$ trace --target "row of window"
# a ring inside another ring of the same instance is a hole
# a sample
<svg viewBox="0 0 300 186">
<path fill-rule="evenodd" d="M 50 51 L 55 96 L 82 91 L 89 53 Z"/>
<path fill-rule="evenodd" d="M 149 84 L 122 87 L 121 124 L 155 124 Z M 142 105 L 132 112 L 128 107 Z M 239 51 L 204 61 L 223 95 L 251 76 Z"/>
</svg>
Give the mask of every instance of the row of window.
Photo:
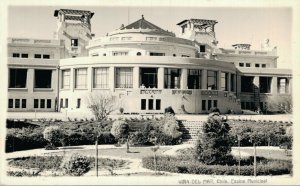
<svg viewBox="0 0 300 186">
<path fill-rule="evenodd" d="M 218 100 L 202 100 L 202 111 L 206 111 L 211 109 L 212 107 L 216 107 L 217 109 L 218 105 Z"/>
<path fill-rule="evenodd" d="M 116 68 L 115 84 L 115 88 L 133 88 L 133 68 L 123 67 L 125 68 Z M 158 68 L 140 68 L 140 87 L 151 88 L 157 88 L 158 82 Z M 164 68 L 164 88 L 171 89 L 179 89 L 181 86 L 180 80 L 181 78 L 182 69 L 168 68 Z M 93 68 L 93 88 L 109 88 L 109 68 L 105 67 L 99 68 Z M 196 69 L 188 69 L 187 86 L 188 89 L 201 89 L 202 79 L 202 70 Z M 79 69 L 75 69 L 75 88 L 80 89 L 87 89 L 87 68 L 81 68 Z M 228 80 L 229 76 L 229 73 L 221 72 L 221 84 L 220 89 L 226 91 L 234 91 L 235 78 L 235 74 L 231 74 L 230 80 L 231 86 L 230 88 Z M 211 90 L 218 90 L 218 72 L 207 70 L 207 88 Z M 66 89 L 70 89 L 70 69 L 66 70 L 62 70 L 62 84 L 61 88 Z"/>
<path fill-rule="evenodd" d="M 68 108 L 69 104 L 67 103 L 69 103 L 68 98 L 63 99 L 62 97 L 60 100 L 60 108 Z M 81 100 L 79 97 L 77 100 L 77 104 L 76 108 L 80 108 L 81 106 Z"/>
<path fill-rule="evenodd" d="M 27 100 L 25 99 L 8 99 L 8 108 L 27 108 Z M 51 104 L 52 100 L 50 99 L 34 99 L 34 108 L 51 108 L 52 102 Z"/>
<path fill-rule="evenodd" d="M 113 51 L 112 54 L 112 56 L 128 56 L 128 52 L 126 51 Z M 151 51 L 149 55 L 152 56 L 165 56 L 165 53 L 152 52 Z M 97 53 L 93 53 L 95 54 L 90 54 L 94 57 L 99 56 L 99 54 Z M 137 52 L 136 54 L 137 56 L 141 56 L 142 54 L 141 52 Z M 181 55 L 181 57 L 190 57 L 190 55 Z M 103 56 L 106 56 L 106 53 L 103 53 Z M 173 57 L 176 57 L 176 54 L 173 54 Z"/>
<path fill-rule="evenodd" d="M 10 69 L 9 72 L 9 88 L 26 88 L 27 80 L 27 69 Z M 35 71 L 34 69 L 34 88 L 51 88 L 52 76 L 52 70 L 40 70 L 36 69 Z"/>
<path fill-rule="evenodd" d="M 27 58 L 29 57 L 28 53 L 13 53 L 12 56 L 14 58 Z M 50 59 L 50 55 L 48 54 L 34 54 L 34 58 L 43 59 Z"/>
<path fill-rule="evenodd" d="M 239 63 L 239 66 L 242 67 L 251 67 L 251 63 Z M 266 64 L 262 64 L 256 63 L 255 66 L 255 68 L 261 68 L 259 67 L 263 68 L 266 68 Z"/>
<path fill-rule="evenodd" d="M 141 110 L 160 110 L 161 108 L 161 100 L 159 99 L 141 99 Z"/>
</svg>

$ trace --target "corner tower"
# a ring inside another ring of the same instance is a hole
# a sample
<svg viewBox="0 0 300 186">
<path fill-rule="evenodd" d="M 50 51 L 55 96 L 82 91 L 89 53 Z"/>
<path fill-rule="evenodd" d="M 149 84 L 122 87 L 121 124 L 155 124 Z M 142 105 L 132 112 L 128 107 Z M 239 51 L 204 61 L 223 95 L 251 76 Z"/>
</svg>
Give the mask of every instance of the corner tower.
<svg viewBox="0 0 300 186">
<path fill-rule="evenodd" d="M 87 56 L 88 54 L 85 48 L 88 44 L 88 43 L 92 38 L 93 34 L 91 32 L 91 25 L 90 21 L 94 14 L 93 12 L 83 10 L 61 9 L 54 11 L 54 17 L 57 17 L 57 30 L 55 35 L 55 39 L 64 40 L 65 50 L 65 57 L 68 58 L 68 57 Z"/>
</svg>

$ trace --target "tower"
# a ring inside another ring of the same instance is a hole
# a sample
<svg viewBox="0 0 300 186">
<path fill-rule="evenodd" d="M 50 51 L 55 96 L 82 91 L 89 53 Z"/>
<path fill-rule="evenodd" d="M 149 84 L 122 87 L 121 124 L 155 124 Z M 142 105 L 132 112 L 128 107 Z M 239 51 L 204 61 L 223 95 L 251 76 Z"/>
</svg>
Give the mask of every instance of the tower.
<svg viewBox="0 0 300 186">
<path fill-rule="evenodd" d="M 54 10 L 54 17 L 57 17 L 57 30 L 55 35 L 56 39 L 63 40 L 65 47 L 65 58 L 72 57 L 83 56 L 87 56 L 87 51 L 85 47 L 92 38 L 93 34 L 91 32 L 91 25 L 90 21 L 94 14 L 90 11 L 78 10 L 64 9 Z"/>
<path fill-rule="evenodd" d="M 181 27 L 181 37 L 187 39 L 194 41 L 198 45 L 199 49 L 199 57 L 203 57 L 210 58 L 210 56 L 214 51 L 217 47 L 217 45 L 218 41 L 216 39 L 214 26 L 218 22 L 214 20 L 196 19 L 188 19 L 190 20 L 185 20 L 177 24 L 177 25 Z"/>
</svg>

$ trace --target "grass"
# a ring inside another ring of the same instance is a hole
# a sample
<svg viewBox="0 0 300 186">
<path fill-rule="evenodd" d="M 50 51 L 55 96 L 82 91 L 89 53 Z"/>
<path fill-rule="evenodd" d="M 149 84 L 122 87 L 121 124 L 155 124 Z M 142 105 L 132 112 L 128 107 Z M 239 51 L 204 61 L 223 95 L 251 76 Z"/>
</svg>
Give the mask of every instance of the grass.
<svg viewBox="0 0 300 186">
<path fill-rule="evenodd" d="M 130 153 L 128 153 L 126 152 L 126 148 L 119 148 L 103 149 L 99 149 L 98 152 L 99 156 L 122 157 L 121 158 L 143 159 L 141 158 L 151 155 L 153 155 L 153 150 L 152 152 L 151 147 L 131 147 L 130 149 Z M 77 150 L 67 151 L 66 154 L 74 153 L 78 153 L 82 155 L 91 156 L 91 155 L 94 156 L 95 152 L 95 150 L 94 149 L 90 149 L 88 150 Z M 160 147 L 158 151 L 157 152 L 156 151 L 157 155 L 161 155 L 164 151 L 171 149 L 171 147 Z M 63 152 L 54 152 L 50 154 L 58 155 L 62 155 Z"/>
<path fill-rule="evenodd" d="M 287 156 L 284 150 L 268 149 L 258 149 L 257 147 L 256 152 L 257 156 L 260 156 L 269 159 L 274 159 L 287 160 L 291 160 L 292 158 L 291 156 Z M 253 148 L 245 148 L 241 147 L 241 152 L 243 152 L 249 154 L 251 156 L 253 156 Z"/>
</svg>

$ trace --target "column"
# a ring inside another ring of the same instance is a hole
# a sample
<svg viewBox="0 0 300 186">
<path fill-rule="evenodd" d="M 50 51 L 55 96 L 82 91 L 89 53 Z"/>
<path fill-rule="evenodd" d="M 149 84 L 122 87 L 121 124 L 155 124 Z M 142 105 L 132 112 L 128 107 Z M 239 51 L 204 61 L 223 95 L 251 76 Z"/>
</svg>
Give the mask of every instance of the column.
<svg viewBox="0 0 300 186">
<path fill-rule="evenodd" d="M 138 89 L 139 87 L 139 67 L 134 67 L 133 70 L 133 89 Z"/>
<path fill-rule="evenodd" d="M 292 88 L 293 84 L 292 81 L 292 77 L 288 78 L 287 79 L 287 83 L 288 81 L 287 85 L 288 87 L 286 93 L 292 94 Z"/>
<path fill-rule="evenodd" d="M 278 82 L 277 77 L 273 76 L 271 82 L 271 94 L 273 95 L 277 95 L 278 93 L 278 89 L 277 85 L 278 87 Z"/>
<path fill-rule="evenodd" d="M 113 66 L 111 67 L 109 67 L 109 88 L 113 93 L 115 86 L 115 67 Z"/>
<path fill-rule="evenodd" d="M 241 76 L 237 74 L 236 75 L 236 87 L 237 97 L 241 96 L 240 95 L 241 89 Z"/>
<path fill-rule="evenodd" d="M 180 88 L 183 89 L 188 89 L 187 84 L 187 80 L 188 72 L 186 71 L 188 71 L 185 67 L 184 69 L 180 69 L 182 70 L 180 82 Z"/>
<path fill-rule="evenodd" d="M 94 75 L 93 72 L 93 68 L 92 67 L 88 67 L 87 72 L 87 85 L 88 91 L 92 92 L 90 91 L 92 91 L 93 83 L 93 78 L 94 80 L 93 75 Z"/>
<path fill-rule="evenodd" d="M 158 70 L 157 78 L 158 82 L 158 89 L 164 89 L 164 68 L 163 67 L 159 67 Z"/>
<path fill-rule="evenodd" d="M 33 93 L 34 87 L 34 78 L 35 80 L 34 75 L 34 69 L 32 68 L 28 68 L 27 73 L 27 79 L 26 81 L 27 85 L 26 87 L 28 91 L 28 93 Z"/>
<path fill-rule="evenodd" d="M 221 90 L 221 81 L 222 83 L 221 78 L 222 71 L 219 70 L 217 74 L 217 90 Z"/>
<path fill-rule="evenodd" d="M 207 89 L 207 70 L 205 69 L 203 69 L 201 75 L 201 79 L 202 83 L 201 81 L 201 87 L 202 85 L 201 89 Z"/>
<path fill-rule="evenodd" d="M 236 92 L 237 88 L 236 90 L 237 86 L 237 75 L 235 74 L 231 74 L 233 75 L 232 79 L 233 78 L 232 80 L 233 92 Z"/>
<path fill-rule="evenodd" d="M 72 68 L 70 70 L 70 91 L 74 92 L 75 84 L 75 70 L 76 69 Z"/>
</svg>

